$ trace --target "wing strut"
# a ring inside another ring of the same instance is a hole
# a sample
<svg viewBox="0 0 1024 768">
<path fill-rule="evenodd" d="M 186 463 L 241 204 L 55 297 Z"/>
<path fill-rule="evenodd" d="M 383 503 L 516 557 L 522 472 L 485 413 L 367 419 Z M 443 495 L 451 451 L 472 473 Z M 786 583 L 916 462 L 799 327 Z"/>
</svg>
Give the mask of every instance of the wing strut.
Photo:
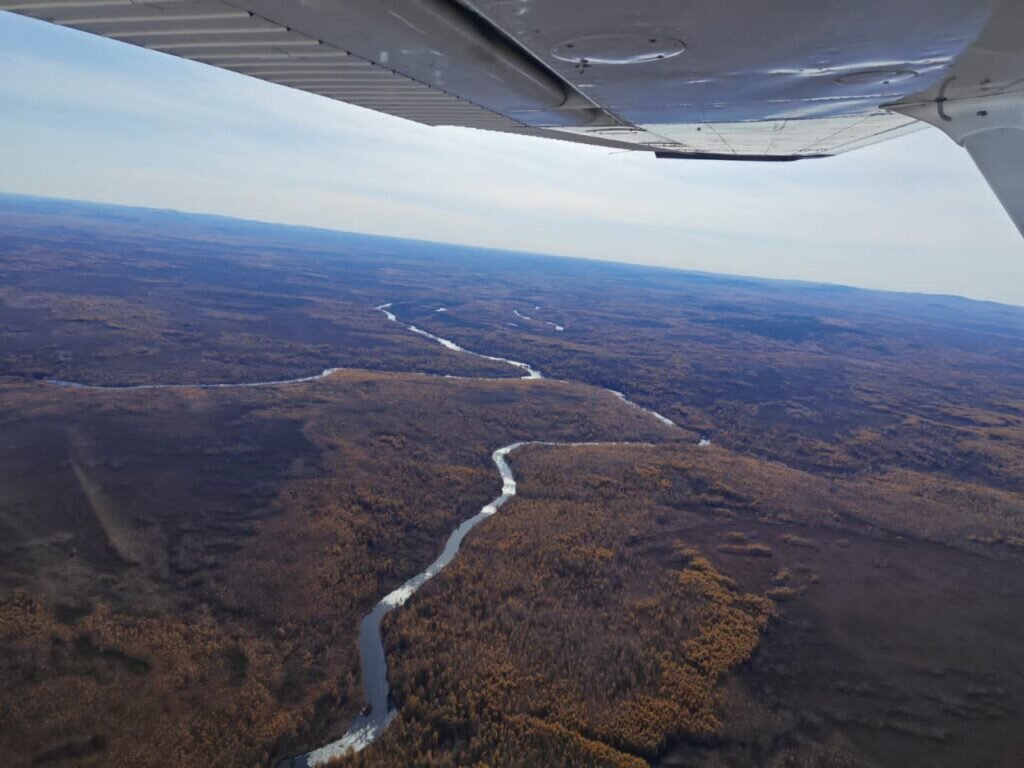
<svg viewBox="0 0 1024 768">
<path fill-rule="evenodd" d="M 999 126 L 972 133 L 961 139 L 961 144 L 966 148 L 1017 227 L 1024 235 L 1024 95 L 1017 93 L 1012 111 L 1012 121 L 991 121 Z M 979 119 L 985 119 L 994 115 L 993 106 L 989 106 L 983 113 Z"/>
<path fill-rule="evenodd" d="M 939 85 L 923 93 L 886 107 L 936 126 L 966 149 L 1019 230 L 1024 235 L 1024 34 L 1024 4 L 1015 0 L 1004 0 L 980 36 L 957 61 L 949 78 Z"/>
<path fill-rule="evenodd" d="M 899 111 L 935 125 L 966 149 L 1019 230 L 1024 235 L 1024 91 L 999 95 L 953 100 L 937 100 L 930 103 L 902 106 Z"/>
</svg>

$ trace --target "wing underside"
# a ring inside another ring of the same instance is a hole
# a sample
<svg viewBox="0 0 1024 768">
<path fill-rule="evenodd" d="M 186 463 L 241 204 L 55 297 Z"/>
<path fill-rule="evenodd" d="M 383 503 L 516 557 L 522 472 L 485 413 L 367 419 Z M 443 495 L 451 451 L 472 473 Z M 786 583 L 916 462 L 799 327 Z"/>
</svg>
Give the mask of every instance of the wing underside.
<svg viewBox="0 0 1024 768">
<path fill-rule="evenodd" d="M 793 159 L 837 154 L 916 129 L 917 120 L 880 107 L 932 83 L 973 36 L 992 8 L 987 0 L 875 0 L 830 5 L 809 21 L 804 2 L 785 0 L 767 7 L 756 0 L 736 0 L 728 5 L 708 0 L 686 4 L 685 12 L 657 0 L 641 0 L 628 4 L 570 0 L 534 3 L 493 0 L 169 0 L 0 0 L 0 8 L 430 125 L 453 125 L 651 151 L 663 156 L 751 159 Z"/>
</svg>

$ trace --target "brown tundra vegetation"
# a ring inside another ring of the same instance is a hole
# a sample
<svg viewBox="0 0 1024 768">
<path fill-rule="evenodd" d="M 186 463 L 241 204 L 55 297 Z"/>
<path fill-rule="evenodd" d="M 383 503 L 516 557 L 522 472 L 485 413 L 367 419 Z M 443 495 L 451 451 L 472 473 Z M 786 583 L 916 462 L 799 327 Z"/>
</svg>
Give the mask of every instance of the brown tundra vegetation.
<svg viewBox="0 0 1024 768">
<path fill-rule="evenodd" d="M 511 456 L 519 495 L 468 537 L 458 558 L 383 625 L 396 719 L 376 744 L 340 763 L 364 766 L 1012 766 L 1024 749 L 1019 723 L 1024 709 L 1024 310 L 959 300 L 701 275 L 29 198 L 0 198 L 0 754 L 13 766 L 269 765 L 338 737 L 364 705 L 356 643 L 359 620 L 379 598 L 431 562 L 451 528 L 493 498 L 501 485 L 489 454 L 513 441 L 608 442 L 615 446 L 526 446 Z M 486 355 L 527 361 L 550 379 L 524 382 L 508 364 L 456 352 L 408 331 L 373 308 L 388 301 L 400 319 Z M 342 370 L 307 383 L 249 388 L 102 389 L 117 385 L 250 383 L 310 376 L 329 368 Z M 606 387 L 673 419 L 676 429 L 619 400 Z M 72 381 L 101 388 L 65 388 L 47 380 Z"/>
</svg>

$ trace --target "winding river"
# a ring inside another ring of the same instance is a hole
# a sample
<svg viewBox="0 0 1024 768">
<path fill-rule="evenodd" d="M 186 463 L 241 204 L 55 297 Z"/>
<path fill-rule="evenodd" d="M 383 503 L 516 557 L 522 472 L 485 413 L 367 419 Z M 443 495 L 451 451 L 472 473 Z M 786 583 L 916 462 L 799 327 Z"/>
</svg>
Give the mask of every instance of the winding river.
<svg viewBox="0 0 1024 768">
<path fill-rule="evenodd" d="M 441 553 L 427 568 L 381 599 L 369 614 L 365 616 L 360 625 L 359 645 L 364 691 L 368 706 L 341 738 L 306 754 L 294 757 L 279 764 L 278 768 L 313 768 L 352 752 L 357 752 L 370 745 L 388 726 L 397 712 L 390 706 L 386 659 L 381 631 L 382 620 L 388 613 L 401 606 L 429 580 L 435 576 L 453 560 L 467 534 L 480 523 L 492 516 L 516 494 L 516 479 L 505 457 L 519 448 L 532 445 L 568 447 L 607 445 L 644 445 L 640 443 L 524 441 L 510 444 L 493 451 L 492 459 L 498 470 L 502 481 L 501 493 L 472 517 L 462 522 L 449 536 Z"/>
<path fill-rule="evenodd" d="M 525 371 L 522 379 L 533 380 L 546 378 L 540 371 L 525 363 L 511 359 L 488 355 L 467 349 L 448 339 L 436 335 L 410 324 L 403 324 L 391 310 L 393 303 L 385 303 L 374 308 L 383 313 L 389 321 L 404 326 L 407 330 L 434 341 L 449 350 L 460 352 L 482 359 L 503 363 Z M 676 423 L 655 410 L 644 407 L 629 399 L 621 392 L 608 388 L 603 388 L 629 406 L 647 413 L 664 425 L 674 428 L 679 427 Z M 527 318 L 514 310 L 519 317 Z M 557 378 L 556 381 L 566 381 Z"/>
<path fill-rule="evenodd" d="M 428 567 L 382 598 L 360 623 L 359 648 L 364 690 L 367 706 L 341 738 L 310 752 L 284 760 L 277 768 L 312 768 L 349 753 L 359 751 L 373 743 L 389 725 L 397 712 L 391 707 L 386 659 L 381 632 L 381 623 L 386 615 L 404 604 L 419 589 L 453 560 L 467 534 L 480 523 L 492 516 L 516 494 L 516 480 L 507 459 L 510 453 L 526 445 L 539 445 L 569 447 L 623 444 L 619 443 L 601 443 L 528 441 L 512 443 L 493 451 L 492 458 L 502 481 L 501 493 L 473 516 L 459 524 L 449 536 L 440 554 Z M 51 384 L 67 388 L 99 390 L 212 389 L 267 387 L 313 382 L 325 378 L 343 368 L 328 368 L 318 374 L 289 379 L 239 383 L 188 384 L 93 385 L 54 379 L 45 380 Z M 450 350 L 511 366 L 523 372 L 522 380 L 536 380 L 545 378 L 540 371 L 521 361 L 475 352 L 411 324 L 401 323 L 391 310 L 392 304 L 386 303 L 374 307 L 392 322 L 404 326 L 406 330 L 431 340 Z M 677 424 L 660 413 L 637 404 L 617 390 L 605 389 L 626 405 L 644 411 L 665 426 L 678 428 Z M 701 445 L 710 444 L 702 438 Z"/>
<path fill-rule="evenodd" d="M 359 647 L 364 690 L 367 707 L 341 738 L 315 750 L 284 761 L 278 768 L 312 768 L 352 752 L 358 752 L 373 743 L 386 729 L 397 712 L 391 707 L 386 658 L 380 624 L 386 615 L 404 604 L 413 594 L 451 562 L 457 554 L 466 535 L 476 526 L 493 515 L 516 494 L 516 479 L 507 461 L 508 454 L 526 445 L 540 445 L 570 447 L 617 443 L 597 443 L 528 441 L 511 443 L 494 451 L 492 459 L 498 470 L 502 483 L 501 493 L 472 517 L 462 522 L 449 536 L 441 553 L 427 568 L 381 599 L 360 624 Z M 405 326 L 407 330 L 434 341 L 447 349 L 488 360 L 502 362 L 526 372 L 522 378 L 532 380 L 544 378 L 540 371 L 523 362 L 484 354 L 468 350 L 453 342 L 410 324 Z M 643 407 L 625 397 L 622 392 L 606 389 L 628 406 L 644 411 L 666 426 L 678 428 L 676 423 L 659 413 Z M 392 322 L 400 323 L 389 302 L 375 307 Z"/>
<path fill-rule="evenodd" d="M 550 321 L 539 321 L 554 328 L 555 332 L 564 332 L 565 328 L 557 323 Z M 522 313 L 517 309 L 513 309 L 513 313 L 519 318 L 524 320 L 536 322 L 535 318 L 526 315 Z M 539 307 L 535 308 L 539 310 Z"/>
<path fill-rule="evenodd" d="M 472 517 L 462 522 L 450 535 L 441 553 L 427 568 L 381 599 L 360 624 L 359 646 L 365 696 L 369 707 L 352 724 L 343 737 L 309 753 L 291 759 L 280 765 L 295 768 L 319 765 L 353 751 L 358 751 L 369 745 L 384 731 L 395 715 L 395 710 L 390 707 L 386 660 L 381 633 L 381 622 L 388 613 L 401 606 L 421 587 L 451 562 L 459 550 L 465 536 L 482 521 L 494 515 L 510 499 L 516 494 L 516 483 L 511 469 L 506 460 L 508 454 L 527 443 L 517 442 L 498 449 L 492 454 L 492 459 L 497 467 L 502 481 L 501 493 Z"/>
<path fill-rule="evenodd" d="M 344 368 L 325 368 L 321 373 L 298 378 L 249 382 L 209 383 L 153 384 L 123 385 L 102 385 L 88 384 L 57 379 L 45 379 L 46 383 L 68 388 L 94 390 L 155 390 L 178 389 L 220 389 L 273 387 L 311 382 L 326 378 Z"/>
<path fill-rule="evenodd" d="M 524 371 L 522 378 L 532 380 L 544 378 L 540 372 L 527 364 L 516 360 L 483 354 L 466 349 L 452 341 L 435 335 L 408 323 L 406 329 L 414 333 L 434 341 L 447 349 L 482 359 L 506 364 Z M 399 323 L 395 314 L 390 311 L 392 303 L 385 303 L 374 308 L 380 311 L 392 322 Z"/>
</svg>

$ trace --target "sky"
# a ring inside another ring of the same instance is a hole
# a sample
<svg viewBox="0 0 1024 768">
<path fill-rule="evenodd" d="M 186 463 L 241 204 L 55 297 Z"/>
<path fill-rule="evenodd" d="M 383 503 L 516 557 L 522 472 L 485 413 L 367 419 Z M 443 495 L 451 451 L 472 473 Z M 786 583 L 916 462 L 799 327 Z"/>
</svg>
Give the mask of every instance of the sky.
<svg viewBox="0 0 1024 768">
<path fill-rule="evenodd" d="M 429 127 L 0 11 L 0 191 L 215 214 L 393 236 L 755 276 L 828 282 L 871 288 L 947 294 L 1024 305 L 1024 242 L 964 151 L 934 128 L 831 159 L 782 164 L 658 160 L 649 155 L 465 129 Z"/>
</svg>

